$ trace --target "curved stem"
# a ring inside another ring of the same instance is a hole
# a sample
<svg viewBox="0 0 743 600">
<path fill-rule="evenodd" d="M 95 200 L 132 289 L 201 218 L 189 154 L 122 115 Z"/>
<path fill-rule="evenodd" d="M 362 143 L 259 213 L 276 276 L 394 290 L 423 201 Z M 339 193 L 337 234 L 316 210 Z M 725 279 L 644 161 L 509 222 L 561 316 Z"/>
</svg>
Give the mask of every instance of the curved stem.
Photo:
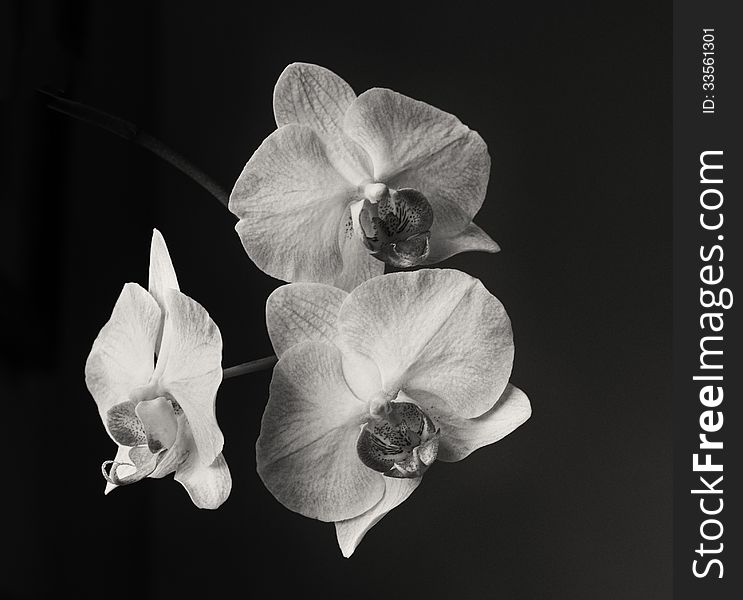
<svg viewBox="0 0 743 600">
<path fill-rule="evenodd" d="M 229 203 L 229 193 L 210 177 L 190 162 L 182 155 L 141 129 L 135 124 L 85 104 L 67 99 L 46 90 L 37 90 L 51 99 L 48 104 L 49 108 L 84 122 L 100 127 L 140 146 L 147 149 L 179 170 L 206 190 L 227 208 Z"/>
<path fill-rule="evenodd" d="M 275 356 L 271 356 L 259 359 L 224 369 L 223 372 L 223 380 L 226 379 L 263 370 L 271 369 L 276 364 L 279 359 Z"/>
</svg>

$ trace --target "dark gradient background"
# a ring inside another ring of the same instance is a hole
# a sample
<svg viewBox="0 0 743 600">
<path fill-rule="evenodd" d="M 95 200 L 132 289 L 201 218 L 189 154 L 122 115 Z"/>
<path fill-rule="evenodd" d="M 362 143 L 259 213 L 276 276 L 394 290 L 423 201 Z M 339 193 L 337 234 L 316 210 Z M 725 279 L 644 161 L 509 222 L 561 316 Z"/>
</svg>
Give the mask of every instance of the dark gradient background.
<svg viewBox="0 0 743 600">
<path fill-rule="evenodd" d="M 1 597 L 40 598 L 69 593 L 74 598 L 279 597 L 375 598 L 666 599 L 671 595 L 671 2 L 496 3 L 485 12 L 461 2 L 432 6 L 346 4 L 344 8 L 243 2 L 15 2 L 0 8 L 0 91 L 2 103 L 2 235 L 0 239 L 3 443 Z M 510 436 L 456 464 L 437 463 L 412 497 L 373 528 L 350 561 L 342 558 L 331 526 L 292 514 L 271 497 L 255 473 L 254 448 L 271 374 L 265 372 L 224 382 L 217 401 L 234 483 L 232 495 L 218 512 L 198 511 L 173 480 L 147 480 L 104 497 L 99 464 L 115 454 L 82 377 L 86 355 L 126 281 L 146 283 L 149 239 L 154 225 L 165 234 L 183 291 L 204 304 L 223 331 L 225 366 L 271 354 L 263 316 L 265 298 L 278 284 L 249 261 L 233 229 L 234 217 L 193 182 L 153 155 L 113 135 L 48 110 L 35 88 L 45 85 L 130 120 L 180 151 L 228 189 L 258 144 L 273 130 L 272 87 L 285 64 L 298 60 L 325 65 L 343 76 L 358 93 L 372 86 L 388 87 L 447 110 L 481 133 L 494 159 L 488 197 L 476 220 L 503 246 L 499 255 L 462 254 L 444 263 L 478 277 L 505 303 L 514 324 L 516 356 L 512 380 L 530 395 L 534 413 L 530 421 Z"/>
</svg>

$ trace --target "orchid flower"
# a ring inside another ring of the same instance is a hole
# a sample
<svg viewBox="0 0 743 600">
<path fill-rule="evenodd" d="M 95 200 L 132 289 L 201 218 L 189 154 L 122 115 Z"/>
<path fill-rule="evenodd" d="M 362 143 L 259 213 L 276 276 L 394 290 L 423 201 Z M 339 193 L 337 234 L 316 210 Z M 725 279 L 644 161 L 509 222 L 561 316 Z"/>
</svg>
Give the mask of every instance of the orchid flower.
<svg viewBox="0 0 743 600">
<path fill-rule="evenodd" d="M 274 371 L 257 446 L 257 470 L 268 490 L 286 507 L 305 516 L 334 523 L 342 555 L 350 557 L 366 532 L 386 514 L 410 496 L 436 458 L 446 462 L 459 461 L 477 449 L 501 439 L 527 420 L 532 412 L 526 394 L 509 383 L 514 351 L 510 321 L 502 304 L 475 278 L 455 270 L 428 269 L 383 275 L 365 282 L 349 293 L 326 284 L 296 283 L 277 288 L 267 300 L 267 327 L 278 361 Z"/>
<path fill-rule="evenodd" d="M 201 305 L 179 291 L 176 275 L 163 236 L 154 229 L 150 253 L 149 292 L 134 282 L 125 284 L 109 319 L 94 342 L 85 367 L 86 384 L 97 404 L 100 416 L 108 433 L 118 447 L 115 459 L 103 463 L 102 470 L 107 483 L 105 494 L 118 486 L 134 483 L 146 477 L 159 478 L 175 472 L 175 480 L 182 484 L 197 507 L 215 509 L 227 499 L 231 489 L 231 476 L 222 453 L 223 437 L 215 417 L 215 397 L 222 378 L 221 359 L 222 341 L 219 329 Z"/>
<path fill-rule="evenodd" d="M 388 89 L 372 88 L 357 97 L 348 83 L 327 69 L 313 64 L 293 63 L 284 70 L 275 87 L 273 105 L 278 129 L 268 136 L 246 164 L 231 193 L 229 208 L 240 220 L 236 229 L 249 256 L 261 270 L 282 281 L 327 283 L 349 291 L 361 282 L 383 273 L 386 263 L 399 268 L 435 263 L 457 253 L 475 250 L 497 253 L 499 246 L 472 221 L 484 201 L 491 163 L 485 142 L 453 115 Z"/>
</svg>

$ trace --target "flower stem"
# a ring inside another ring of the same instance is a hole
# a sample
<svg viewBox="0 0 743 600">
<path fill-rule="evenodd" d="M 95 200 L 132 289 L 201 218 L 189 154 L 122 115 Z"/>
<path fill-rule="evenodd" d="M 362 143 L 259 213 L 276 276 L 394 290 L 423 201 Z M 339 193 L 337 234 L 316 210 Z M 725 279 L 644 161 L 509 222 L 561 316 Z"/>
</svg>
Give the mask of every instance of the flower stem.
<svg viewBox="0 0 743 600">
<path fill-rule="evenodd" d="M 259 359 L 224 369 L 223 372 L 223 379 L 226 379 L 264 370 L 270 369 L 277 363 L 278 359 L 275 355 Z"/>
<path fill-rule="evenodd" d="M 50 98 L 48 107 L 63 114 L 104 129 L 138 145 L 147 149 L 179 170 L 201 186 L 228 208 L 229 198 L 229 193 L 210 177 L 194 165 L 183 156 L 156 138 L 141 129 L 135 124 L 85 104 L 67 99 L 47 90 L 38 91 Z"/>
</svg>

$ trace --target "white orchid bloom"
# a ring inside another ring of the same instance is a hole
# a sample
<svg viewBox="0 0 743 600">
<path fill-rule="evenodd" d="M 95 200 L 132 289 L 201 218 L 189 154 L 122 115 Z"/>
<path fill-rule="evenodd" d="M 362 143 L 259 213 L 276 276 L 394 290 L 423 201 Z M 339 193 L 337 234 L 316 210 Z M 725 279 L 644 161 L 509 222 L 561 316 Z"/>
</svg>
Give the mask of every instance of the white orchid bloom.
<svg viewBox="0 0 743 600">
<path fill-rule="evenodd" d="M 453 115 L 390 90 L 375 87 L 357 96 L 346 82 L 325 67 L 294 62 L 280 76 L 274 92 L 274 111 L 278 129 L 269 136 L 247 162 L 232 191 L 229 208 L 240 220 L 236 227 L 248 255 L 262 271 L 282 281 L 327 283 L 349 291 L 363 281 L 383 273 L 385 262 L 398 268 L 435 263 L 457 253 L 474 250 L 497 253 L 499 246 L 472 221 L 484 201 L 491 163 L 485 142 Z"/>
<path fill-rule="evenodd" d="M 350 556 L 368 530 L 416 489 L 423 474 L 437 458 L 449 462 L 461 460 L 480 447 L 499 440 L 526 421 L 532 412 L 527 395 L 509 383 L 514 351 L 510 321 L 502 304 L 476 279 L 459 271 L 427 269 L 379 276 L 358 286 L 350 294 L 325 284 L 297 283 L 279 287 L 267 300 L 267 328 L 279 360 L 274 371 L 257 446 L 257 471 L 271 493 L 286 507 L 308 517 L 335 523 L 339 545 L 344 556 Z"/>
<path fill-rule="evenodd" d="M 175 480 L 183 485 L 197 507 L 215 509 L 225 501 L 231 491 L 231 476 L 222 453 L 223 437 L 215 416 L 215 397 L 222 378 L 221 359 L 222 341 L 219 329 L 200 304 L 180 292 L 170 257 L 162 235 L 154 229 L 150 253 L 149 292 L 133 282 L 125 284 L 111 315 L 94 342 L 85 367 L 86 384 L 98 406 L 99 413 L 107 431 L 119 448 L 113 461 L 105 461 L 102 468 L 107 483 L 106 494 L 118 486 L 133 483 L 146 477 L 159 478 L 175 472 Z"/>
</svg>

